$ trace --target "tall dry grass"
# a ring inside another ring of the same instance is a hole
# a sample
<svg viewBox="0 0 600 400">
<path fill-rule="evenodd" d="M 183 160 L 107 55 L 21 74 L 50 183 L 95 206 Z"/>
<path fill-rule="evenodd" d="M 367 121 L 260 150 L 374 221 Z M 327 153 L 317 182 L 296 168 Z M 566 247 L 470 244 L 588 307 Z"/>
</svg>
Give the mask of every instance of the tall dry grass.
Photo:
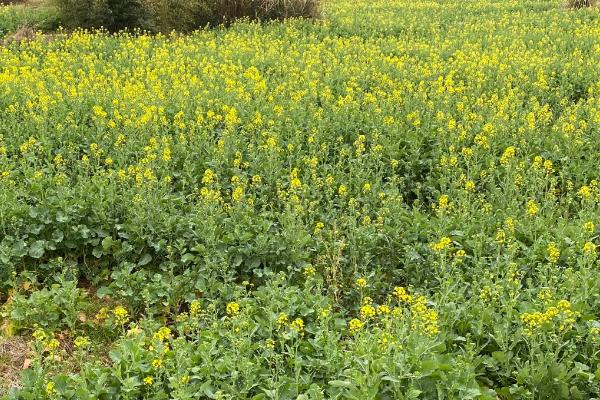
<svg viewBox="0 0 600 400">
<path fill-rule="evenodd" d="M 599 6 L 599 4 L 597 0 L 566 0 L 566 6 L 569 8 L 573 9 L 577 9 L 591 7 L 595 7 Z"/>
<path fill-rule="evenodd" d="M 319 1 L 313 0 L 217 0 L 213 1 L 217 13 L 233 19 L 236 18 L 247 17 L 259 19 L 280 19 L 292 17 L 305 17 L 316 18 L 320 12 Z"/>
</svg>

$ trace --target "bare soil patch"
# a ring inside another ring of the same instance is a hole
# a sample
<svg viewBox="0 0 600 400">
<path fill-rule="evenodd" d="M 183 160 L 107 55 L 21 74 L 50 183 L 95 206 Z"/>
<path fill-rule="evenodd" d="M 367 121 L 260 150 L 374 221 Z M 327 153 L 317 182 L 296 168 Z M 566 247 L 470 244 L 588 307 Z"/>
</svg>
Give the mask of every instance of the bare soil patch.
<svg viewBox="0 0 600 400">
<path fill-rule="evenodd" d="M 30 358 L 29 357 L 29 347 L 27 342 L 23 337 L 17 336 L 6 338 L 0 338 L 0 394 L 5 391 L 12 388 L 19 387 L 20 381 L 19 379 L 21 370 L 29 367 Z"/>
</svg>

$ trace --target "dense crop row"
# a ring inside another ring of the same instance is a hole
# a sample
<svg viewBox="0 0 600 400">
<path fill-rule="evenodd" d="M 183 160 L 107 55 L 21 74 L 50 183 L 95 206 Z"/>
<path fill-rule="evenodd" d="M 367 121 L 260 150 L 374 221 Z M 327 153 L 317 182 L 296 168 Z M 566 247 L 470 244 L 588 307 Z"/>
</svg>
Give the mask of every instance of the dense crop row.
<svg viewBox="0 0 600 400">
<path fill-rule="evenodd" d="M 600 275 L 597 258 L 600 189 L 597 157 L 600 151 L 600 18 L 595 10 L 568 11 L 546 1 L 373 1 L 361 3 L 339 0 L 329 3 L 323 22 L 292 21 L 262 25 L 246 23 L 186 36 L 140 36 L 79 33 L 0 47 L 0 288 L 5 306 L 5 331 L 35 331 L 36 364 L 26 376 L 23 398 L 198 398 L 333 398 L 486 398 L 521 399 L 592 398 L 600 395 Z M 114 341 L 109 360 L 86 361 Z M 76 368 L 50 366 L 58 355 L 74 360 Z M 85 288 L 98 288 L 99 303 L 73 284 L 75 279 Z"/>
</svg>

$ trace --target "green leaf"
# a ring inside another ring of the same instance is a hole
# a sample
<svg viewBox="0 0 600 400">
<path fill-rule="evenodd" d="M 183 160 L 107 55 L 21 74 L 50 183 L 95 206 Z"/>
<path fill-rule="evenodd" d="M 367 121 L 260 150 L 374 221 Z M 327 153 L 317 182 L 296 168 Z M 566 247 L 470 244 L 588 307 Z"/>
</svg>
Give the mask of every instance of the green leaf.
<svg viewBox="0 0 600 400">
<path fill-rule="evenodd" d="M 64 214 L 65 213 L 59 212 L 58 212 L 56 216 L 56 221 L 59 222 L 63 223 L 69 221 L 69 217 Z"/>
<path fill-rule="evenodd" d="M 104 253 L 102 249 L 98 247 L 95 247 L 92 251 L 92 255 L 97 258 L 101 258 Z"/>
<path fill-rule="evenodd" d="M 249 268 L 251 271 L 258 268 L 261 264 L 261 260 L 258 258 L 252 258 L 247 264 Z"/>
<path fill-rule="evenodd" d="M 196 258 L 196 256 L 194 254 L 190 253 L 185 253 L 181 258 L 181 262 L 183 263 L 187 263 L 195 260 Z"/>
<path fill-rule="evenodd" d="M 347 324 L 345 320 L 342 318 L 335 318 L 334 321 L 334 325 L 336 329 L 342 329 L 346 328 Z"/>
<path fill-rule="evenodd" d="M 423 391 L 413 388 L 406 393 L 406 398 L 409 399 L 415 399 L 419 397 L 422 392 Z"/>
<path fill-rule="evenodd" d="M 102 243 L 102 248 L 106 251 L 107 251 L 112 248 L 113 243 L 113 239 L 109 236 L 108 236 L 104 238 L 101 243 Z"/>
<path fill-rule="evenodd" d="M 243 261 L 243 257 L 241 255 L 237 254 L 232 261 L 231 264 L 233 267 L 237 267 L 241 265 Z"/>
<path fill-rule="evenodd" d="M 334 387 L 345 387 L 349 388 L 354 386 L 353 385 L 350 381 L 336 380 L 332 380 L 328 382 L 328 384 Z"/>
<path fill-rule="evenodd" d="M 493 352 L 492 353 L 492 357 L 496 360 L 503 363 L 507 361 L 508 357 L 507 357 L 506 353 L 505 353 L 501 351 L 495 351 Z"/>
<path fill-rule="evenodd" d="M 138 266 L 142 266 L 146 265 L 152 261 L 152 257 L 150 254 L 146 253 L 142 255 L 142 256 L 138 262 Z"/>
<path fill-rule="evenodd" d="M 52 236 L 52 240 L 56 243 L 59 243 L 63 241 L 64 237 L 64 234 L 62 230 L 57 229 L 53 232 Z"/>
<path fill-rule="evenodd" d="M 104 286 L 102 287 L 101 287 L 96 291 L 96 295 L 98 298 L 102 298 L 104 297 L 112 294 L 112 289 Z"/>
<path fill-rule="evenodd" d="M 37 259 L 41 258 L 45 253 L 45 241 L 41 240 L 39 240 L 35 242 L 29 247 L 29 249 L 28 253 L 30 257 Z"/>
</svg>

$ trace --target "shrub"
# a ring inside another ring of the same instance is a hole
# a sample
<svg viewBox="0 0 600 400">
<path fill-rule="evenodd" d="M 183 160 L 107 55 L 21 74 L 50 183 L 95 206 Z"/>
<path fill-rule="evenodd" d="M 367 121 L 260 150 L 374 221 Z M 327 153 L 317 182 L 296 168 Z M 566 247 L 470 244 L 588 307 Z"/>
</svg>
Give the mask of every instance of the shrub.
<svg viewBox="0 0 600 400">
<path fill-rule="evenodd" d="M 60 13 L 62 22 L 67 28 L 98 28 L 103 27 L 111 31 L 116 31 L 126 28 L 141 28 L 159 32 L 168 32 L 174 30 L 185 32 L 200 28 L 207 25 L 217 25 L 223 23 L 227 23 L 240 18 L 248 18 L 254 20 L 268 20 L 295 17 L 317 18 L 319 11 L 319 0 L 192 0 L 54 0 Z"/>
<path fill-rule="evenodd" d="M 212 11 L 211 6 L 207 0 L 142 0 L 146 10 L 150 16 L 150 26 L 151 30 L 161 32 L 168 32 L 173 30 L 184 31 L 190 31 L 207 24 L 211 19 Z"/>
<path fill-rule="evenodd" d="M 199 0 L 188 1 L 184 0 L 142 0 L 150 16 L 152 28 L 157 31 L 168 32 L 172 30 L 189 31 L 208 25 L 216 25 L 230 22 L 237 19 L 244 18 L 255 20 L 270 20 L 296 17 L 317 18 L 320 11 L 319 0 Z"/>
<path fill-rule="evenodd" d="M 128 28 L 144 27 L 145 19 L 146 15 L 145 10 L 139 0 L 54 0 L 60 16 L 61 23 L 67 28 L 105 28 L 110 31 L 116 31 Z"/>
</svg>

